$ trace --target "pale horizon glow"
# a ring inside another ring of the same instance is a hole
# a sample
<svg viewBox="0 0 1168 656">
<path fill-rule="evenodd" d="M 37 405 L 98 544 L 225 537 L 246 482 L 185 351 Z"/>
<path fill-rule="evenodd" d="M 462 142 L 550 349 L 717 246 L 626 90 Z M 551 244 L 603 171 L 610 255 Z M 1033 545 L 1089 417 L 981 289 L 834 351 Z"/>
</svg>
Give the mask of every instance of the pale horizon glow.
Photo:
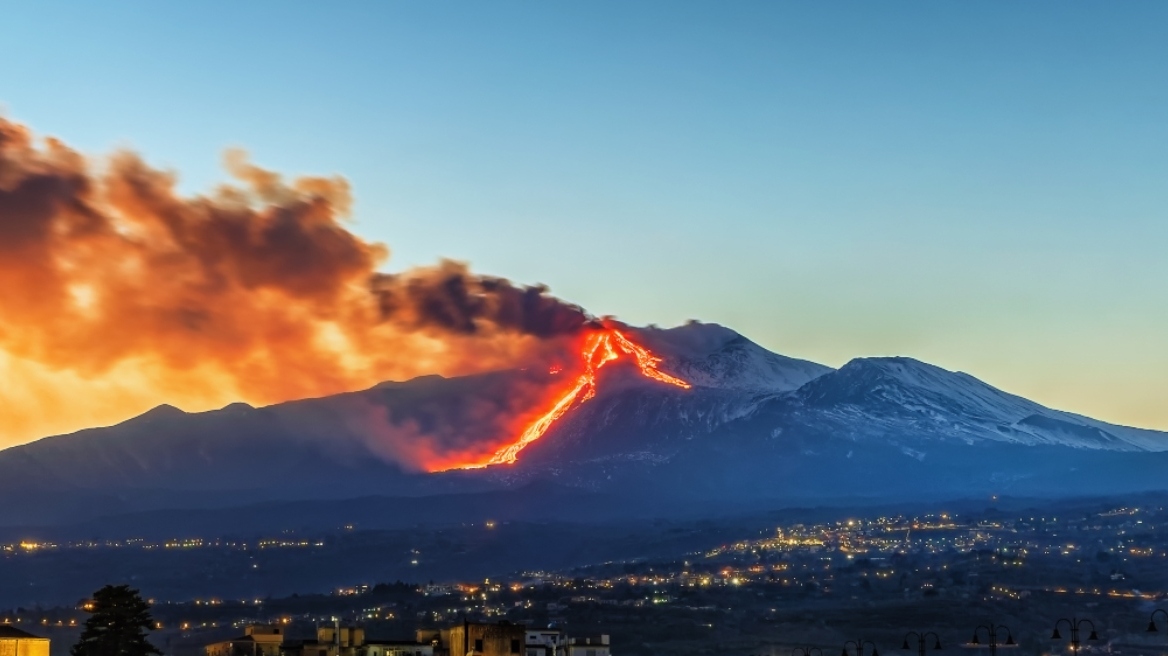
<svg viewBox="0 0 1168 656">
<path fill-rule="evenodd" d="M 368 3 L 334 6 L 270 2 L 163 5 L 129 1 L 106 5 L 55 1 L 8 9 L 0 33 L 0 112 L 97 157 L 129 145 L 151 163 L 175 170 L 186 193 L 206 192 L 223 179 L 222 152 L 240 146 L 266 168 L 292 174 L 344 175 L 353 186 L 355 233 L 389 246 L 391 272 L 448 258 L 467 261 L 476 272 L 547 285 L 561 298 L 637 325 L 677 325 L 691 318 L 727 325 L 773 351 L 838 367 L 854 357 L 904 355 L 960 372 L 1051 407 L 1118 424 L 1168 430 L 1168 297 L 1162 288 L 1168 277 L 1168 122 L 1166 5 L 1073 3 L 965 4 L 598 2 L 584 4 Z M 79 400 L 75 416 L 54 418 L 61 431 L 117 421 Z M 0 367 L 49 374 L 0 357 Z M 24 401 L 11 390 L 0 393 L 0 406 Z M 208 408 L 230 398 L 209 393 Z"/>
</svg>

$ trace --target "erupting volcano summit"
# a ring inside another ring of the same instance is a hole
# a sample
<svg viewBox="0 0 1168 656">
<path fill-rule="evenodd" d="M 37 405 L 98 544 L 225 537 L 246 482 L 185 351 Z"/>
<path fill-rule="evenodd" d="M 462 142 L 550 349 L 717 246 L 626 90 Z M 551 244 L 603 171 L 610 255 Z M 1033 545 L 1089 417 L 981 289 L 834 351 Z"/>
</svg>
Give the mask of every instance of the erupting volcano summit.
<svg viewBox="0 0 1168 656">
<path fill-rule="evenodd" d="M 493 465 L 516 463 L 519 452 L 544 435 L 551 426 L 575 405 L 583 404 L 595 396 L 597 372 L 608 363 L 629 356 L 634 360 L 641 374 L 648 378 L 685 389 L 692 388 L 690 383 L 662 372 L 657 368 L 662 359 L 644 347 L 635 343 L 618 330 L 607 328 L 590 334 L 586 339 L 581 354 L 584 370 L 569 389 L 557 397 L 551 407 L 525 428 L 518 439 L 513 443 L 499 450 L 487 460 L 458 466 L 453 469 L 478 469 Z"/>
</svg>

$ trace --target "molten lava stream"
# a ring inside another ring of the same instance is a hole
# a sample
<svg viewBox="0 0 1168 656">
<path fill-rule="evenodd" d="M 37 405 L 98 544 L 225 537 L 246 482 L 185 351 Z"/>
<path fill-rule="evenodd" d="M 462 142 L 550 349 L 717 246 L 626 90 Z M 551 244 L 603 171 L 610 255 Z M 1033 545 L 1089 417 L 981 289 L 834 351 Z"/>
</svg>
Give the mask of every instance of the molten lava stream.
<svg viewBox="0 0 1168 656">
<path fill-rule="evenodd" d="M 656 368 L 662 359 L 614 329 L 595 333 L 588 338 L 581 353 L 584 369 L 571 388 L 561 395 L 549 409 L 527 426 L 515 442 L 499 450 L 487 461 L 458 467 L 462 469 L 478 469 L 492 465 L 516 463 L 519 452 L 538 439 L 575 404 L 587 402 L 596 395 L 596 374 L 606 363 L 620 359 L 622 355 L 631 356 L 635 361 L 641 374 L 651 379 L 686 389 L 693 387 L 689 383 L 664 373 Z"/>
</svg>

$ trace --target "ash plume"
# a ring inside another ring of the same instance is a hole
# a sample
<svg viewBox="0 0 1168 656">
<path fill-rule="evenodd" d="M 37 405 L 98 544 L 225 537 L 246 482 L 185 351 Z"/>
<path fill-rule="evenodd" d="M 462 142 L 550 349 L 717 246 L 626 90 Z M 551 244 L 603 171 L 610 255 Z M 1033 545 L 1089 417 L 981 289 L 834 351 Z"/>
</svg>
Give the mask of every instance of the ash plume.
<svg viewBox="0 0 1168 656">
<path fill-rule="evenodd" d="M 384 245 L 364 241 L 345 227 L 352 200 L 347 182 L 339 177 L 303 177 L 289 180 L 249 163 L 241 152 L 228 153 L 226 169 L 235 180 L 203 195 L 182 196 L 174 173 L 151 167 L 133 152 L 121 151 L 96 163 L 52 137 L 39 142 L 25 126 L 0 118 L 0 382 L 1 444 L 122 419 L 165 401 L 197 411 L 239 400 L 262 404 L 363 388 L 384 380 L 427 374 L 459 375 L 541 361 L 562 349 L 561 338 L 578 332 L 591 318 L 580 308 L 552 297 L 544 287 L 518 285 L 502 278 L 478 276 L 452 260 L 399 273 L 380 273 L 390 254 Z"/>
</svg>

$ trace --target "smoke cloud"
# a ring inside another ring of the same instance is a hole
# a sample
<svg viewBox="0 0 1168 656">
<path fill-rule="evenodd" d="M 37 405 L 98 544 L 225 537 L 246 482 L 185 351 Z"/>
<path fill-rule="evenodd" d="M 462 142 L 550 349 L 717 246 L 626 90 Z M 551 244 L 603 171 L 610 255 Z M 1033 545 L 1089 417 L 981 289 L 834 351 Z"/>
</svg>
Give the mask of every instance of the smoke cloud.
<svg viewBox="0 0 1168 656">
<path fill-rule="evenodd" d="M 122 419 L 164 402 L 199 411 L 239 400 L 261 404 L 364 388 L 386 379 L 403 379 L 423 374 L 461 375 L 551 359 L 590 319 L 582 309 L 554 298 L 545 289 L 472 274 L 464 264 L 445 260 L 434 266 L 391 274 L 378 272 L 390 257 L 386 246 L 362 240 L 345 227 L 352 202 L 348 183 L 340 177 L 303 177 L 289 180 L 249 163 L 243 152 L 229 152 L 225 166 L 234 181 L 204 195 L 184 197 L 177 192 L 175 174 L 148 166 L 135 152 L 120 151 L 96 164 L 54 138 L 38 140 L 23 126 L 0 118 L 0 392 L 0 445 Z"/>
</svg>

